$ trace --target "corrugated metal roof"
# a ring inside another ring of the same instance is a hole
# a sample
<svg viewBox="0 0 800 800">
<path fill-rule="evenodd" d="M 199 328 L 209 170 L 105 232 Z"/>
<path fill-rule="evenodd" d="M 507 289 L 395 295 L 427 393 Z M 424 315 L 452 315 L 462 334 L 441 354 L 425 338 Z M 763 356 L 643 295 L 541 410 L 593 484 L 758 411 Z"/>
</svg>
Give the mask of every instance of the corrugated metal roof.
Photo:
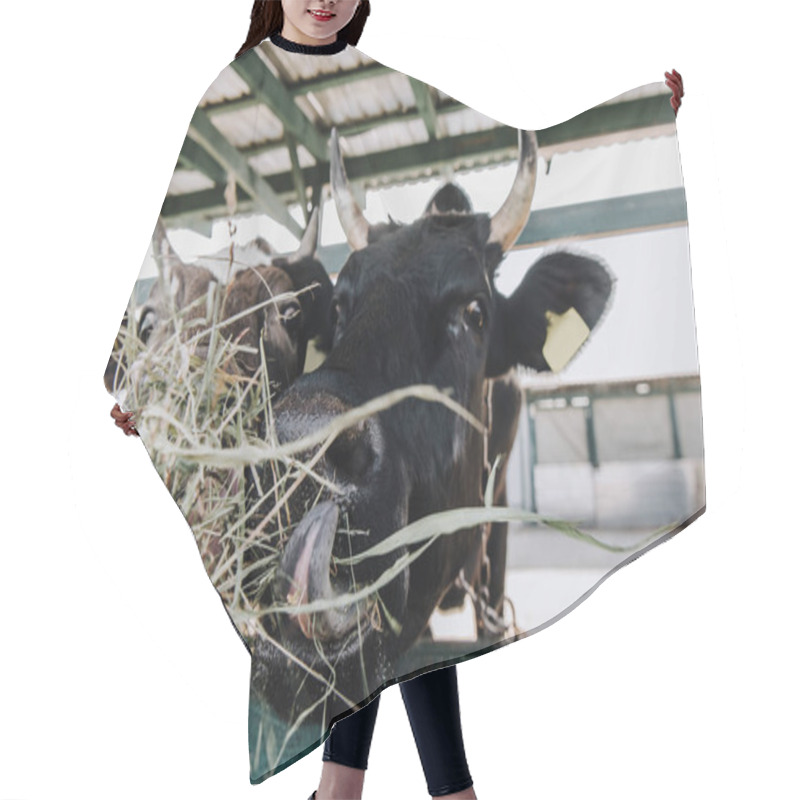
<svg viewBox="0 0 800 800">
<path fill-rule="evenodd" d="M 250 94 L 250 89 L 246 82 L 233 70 L 229 67 L 226 67 L 208 89 L 201 99 L 199 105 L 204 106 L 216 104 L 228 100 L 232 100 Z"/>
<path fill-rule="evenodd" d="M 298 180 L 309 192 L 314 184 L 327 183 L 326 143 L 332 124 L 338 128 L 343 153 L 353 166 L 352 183 L 369 187 L 384 186 L 450 172 L 515 160 L 516 144 L 506 126 L 452 98 L 445 93 L 384 66 L 356 50 L 344 51 L 335 59 L 286 52 L 263 44 L 255 48 L 255 56 L 286 88 L 293 104 L 307 122 L 312 139 L 306 141 L 288 131 L 280 107 L 270 108 L 240 69 L 242 58 L 226 67 L 199 103 L 206 119 L 196 121 L 205 130 L 191 128 L 161 212 L 166 221 L 190 226 L 226 215 L 223 190 L 231 174 L 238 180 L 237 213 L 275 213 L 275 202 L 288 206 L 298 202 Z M 560 140 L 556 125 L 539 136 L 542 156 L 675 131 L 670 106 L 665 102 L 660 126 L 637 127 L 637 114 L 654 96 L 670 94 L 664 84 L 656 83 L 625 93 L 566 123 Z M 369 162 L 371 153 L 394 151 L 391 157 Z M 452 140 L 454 146 L 434 147 L 429 126 L 438 142 Z M 271 209 L 262 208 L 266 193 L 276 196 Z M 290 147 L 294 150 L 301 173 L 295 174 Z M 262 182 L 261 188 L 253 187 L 253 180 Z M 643 118 L 653 118 L 651 110 Z"/>
</svg>

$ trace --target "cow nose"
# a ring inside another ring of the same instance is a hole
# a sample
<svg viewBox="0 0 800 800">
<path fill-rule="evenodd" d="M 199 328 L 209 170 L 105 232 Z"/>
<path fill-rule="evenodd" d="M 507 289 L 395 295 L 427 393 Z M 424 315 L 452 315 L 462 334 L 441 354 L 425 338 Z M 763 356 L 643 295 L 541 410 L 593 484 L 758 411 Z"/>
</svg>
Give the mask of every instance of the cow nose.
<svg viewBox="0 0 800 800">
<path fill-rule="evenodd" d="M 339 433 L 335 440 L 329 445 L 323 457 L 323 463 L 332 474 L 335 483 L 364 484 L 378 467 L 379 455 L 382 449 L 380 426 L 375 418 L 362 419 Z M 327 426 L 337 417 L 351 410 L 351 406 L 336 396 L 320 392 L 306 393 L 295 384 L 281 399 L 274 409 L 277 436 L 280 443 L 287 443 L 309 435 Z M 299 456 L 306 462 L 318 448 L 316 444 L 311 452 Z"/>
<path fill-rule="evenodd" d="M 363 420 L 353 427 L 344 431 L 336 438 L 327 451 L 326 457 L 334 472 L 335 479 L 343 479 L 353 483 L 363 483 L 375 465 L 376 455 L 367 421 Z"/>
</svg>

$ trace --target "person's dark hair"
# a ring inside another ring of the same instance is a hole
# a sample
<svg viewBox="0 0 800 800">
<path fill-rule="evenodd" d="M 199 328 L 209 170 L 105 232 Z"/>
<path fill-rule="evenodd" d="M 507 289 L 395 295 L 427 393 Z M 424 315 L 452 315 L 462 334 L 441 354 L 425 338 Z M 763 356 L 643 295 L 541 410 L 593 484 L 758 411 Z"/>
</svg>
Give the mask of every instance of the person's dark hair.
<svg viewBox="0 0 800 800">
<path fill-rule="evenodd" d="M 245 41 L 235 56 L 237 58 L 273 34 L 282 32 L 284 22 L 282 5 L 280 0 L 254 0 L 251 15 L 250 27 Z M 370 0 L 361 0 L 351 21 L 337 33 L 337 40 L 345 39 L 350 45 L 355 46 L 358 42 L 370 11 Z"/>
</svg>

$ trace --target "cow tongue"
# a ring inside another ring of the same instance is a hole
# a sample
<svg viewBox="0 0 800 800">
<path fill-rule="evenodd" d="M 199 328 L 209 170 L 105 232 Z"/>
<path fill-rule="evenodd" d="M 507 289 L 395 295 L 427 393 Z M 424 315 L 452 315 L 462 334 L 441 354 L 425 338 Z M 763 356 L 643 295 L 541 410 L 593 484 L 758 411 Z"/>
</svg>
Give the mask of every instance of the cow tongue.
<svg viewBox="0 0 800 800">
<path fill-rule="evenodd" d="M 328 600 L 334 599 L 336 595 L 330 582 L 329 569 L 338 520 L 338 507 L 331 501 L 325 501 L 318 504 L 305 515 L 290 538 L 281 561 L 281 568 L 286 576 L 291 576 L 290 589 L 285 596 L 291 605 L 301 605 L 322 598 Z M 296 623 L 306 637 L 324 640 L 338 639 L 354 627 L 367 608 L 365 600 L 353 604 L 309 614 L 303 613 L 292 615 L 292 621 Z"/>
</svg>

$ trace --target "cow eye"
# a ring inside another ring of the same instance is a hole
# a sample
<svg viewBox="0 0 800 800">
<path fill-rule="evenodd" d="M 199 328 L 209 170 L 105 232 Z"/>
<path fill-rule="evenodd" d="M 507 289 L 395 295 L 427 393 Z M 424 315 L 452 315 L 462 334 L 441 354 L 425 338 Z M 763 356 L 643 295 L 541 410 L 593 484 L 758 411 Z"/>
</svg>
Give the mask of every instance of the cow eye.
<svg viewBox="0 0 800 800">
<path fill-rule="evenodd" d="M 473 300 L 464 307 L 463 314 L 464 321 L 467 326 L 472 329 L 478 331 L 483 329 L 485 322 L 485 317 L 482 305 L 479 300 Z"/>
<path fill-rule="evenodd" d="M 148 308 L 143 315 L 139 324 L 138 333 L 140 340 L 146 345 L 157 323 L 157 316 L 154 310 L 150 308 Z"/>
</svg>

